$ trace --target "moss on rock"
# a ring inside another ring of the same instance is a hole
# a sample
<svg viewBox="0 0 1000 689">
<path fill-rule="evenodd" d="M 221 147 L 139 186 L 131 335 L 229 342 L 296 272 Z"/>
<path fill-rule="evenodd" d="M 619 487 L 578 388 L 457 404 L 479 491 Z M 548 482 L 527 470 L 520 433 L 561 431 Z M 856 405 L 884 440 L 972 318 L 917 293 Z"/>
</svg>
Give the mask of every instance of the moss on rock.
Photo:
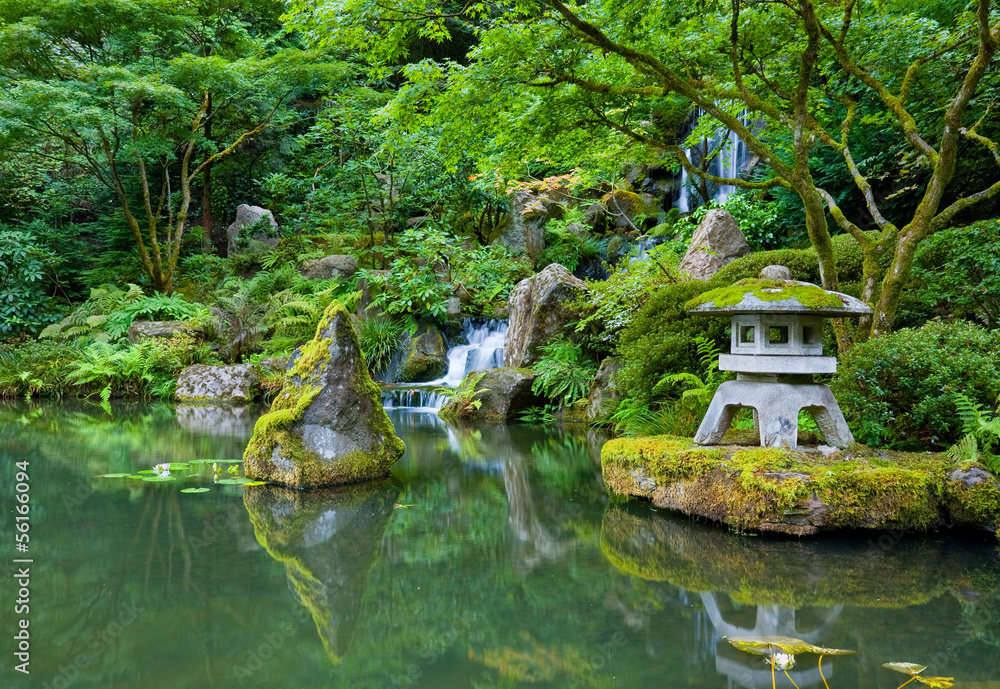
<svg viewBox="0 0 1000 689">
<path fill-rule="evenodd" d="M 391 465 L 403 453 L 403 445 L 382 407 L 380 390 L 371 379 L 346 309 L 337 301 L 327 308 L 318 326 L 315 338 L 294 353 L 281 391 L 272 404 L 270 411 L 257 421 L 252 438 L 244 454 L 247 476 L 301 488 L 344 484 L 386 476 Z"/>
<path fill-rule="evenodd" d="M 717 288 L 704 293 L 687 302 L 686 307 L 690 309 L 709 303 L 718 308 L 739 305 L 746 296 L 752 296 L 762 301 L 773 302 L 795 300 L 809 309 L 836 308 L 844 308 L 844 303 L 837 295 L 812 284 L 790 281 L 750 278 L 741 280 L 730 286 Z"/>
<path fill-rule="evenodd" d="M 741 446 L 699 446 L 688 438 L 660 437 L 610 440 L 601 451 L 606 484 L 616 493 L 649 498 L 655 505 L 714 520 L 738 529 L 805 534 L 831 529 L 892 528 L 927 531 L 954 523 L 994 530 L 1000 518 L 1000 493 L 995 482 L 980 481 L 969 488 L 958 478 L 952 478 L 954 467 L 942 454 L 876 452 L 862 446 L 828 456 L 784 449 Z"/>
</svg>

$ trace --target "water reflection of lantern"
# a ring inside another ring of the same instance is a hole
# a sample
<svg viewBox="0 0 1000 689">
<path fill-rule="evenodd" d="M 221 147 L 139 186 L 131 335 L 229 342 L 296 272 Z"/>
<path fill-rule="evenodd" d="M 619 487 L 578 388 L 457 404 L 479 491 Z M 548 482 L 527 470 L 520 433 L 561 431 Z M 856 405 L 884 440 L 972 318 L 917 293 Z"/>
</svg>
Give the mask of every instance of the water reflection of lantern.
<svg viewBox="0 0 1000 689">
<path fill-rule="evenodd" d="M 695 437 L 695 442 L 705 445 L 718 444 L 728 429 L 737 410 L 751 407 L 762 446 L 785 446 L 793 449 L 797 447 L 798 414 L 803 410 L 813 416 L 827 444 L 843 448 L 854 440 L 830 388 L 813 380 L 813 374 L 828 374 L 836 371 L 836 358 L 822 355 L 823 318 L 853 317 L 871 313 L 870 307 L 854 297 L 824 290 L 816 285 L 791 280 L 789 270 L 782 266 L 769 266 L 760 273 L 760 279 L 742 281 L 733 286 L 711 291 L 693 300 L 689 312 L 695 315 L 732 316 L 731 353 L 719 356 L 719 370 L 737 372 L 737 379 L 720 385 Z"/>
<path fill-rule="evenodd" d="M 727 621 L 720 608 L 715 593 L 702 593 L 701 598 L 707 614 L 718 636 L 731 638 L 793 637 L 817 645 L 821 644 L 825 636 L 829 633 L 844 607 L 838 604 L 825 611 L 825 618 L 817 628 L 800 630 L 794 608 L 778 605 L 757 605 L 754 627 L 748 627 Z M 716 670 L 727 676 L 729 686 L 740 686 L 749 689 L 766 689 L 771 687 L 772 675 L 770 666 L 762 656 L 747 655 L 721 640 L 716 647 Z M 822 686 L 822 678 L 817 666 L 809 661 L 788 670 L 789 674 L 799 687 Z M 824 661 L 824 675 L 829 679 L 833 673 L 831 661 Z"/>
</svg>

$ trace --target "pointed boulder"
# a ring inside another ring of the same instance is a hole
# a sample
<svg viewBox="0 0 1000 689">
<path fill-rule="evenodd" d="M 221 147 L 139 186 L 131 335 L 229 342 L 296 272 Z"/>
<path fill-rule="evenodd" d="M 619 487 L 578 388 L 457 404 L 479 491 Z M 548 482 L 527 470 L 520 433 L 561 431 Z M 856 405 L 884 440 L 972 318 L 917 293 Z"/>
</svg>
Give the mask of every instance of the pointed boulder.
<svg viewBox="0 0 1000 689">
<path fill-rule="evenodd" d="M 341 304 L 334 302 L 327 309 L 319 324 L 315 338 L 297 350 L 290 359 L 282 390 L 274 401 L 270 411 L 258 420 L 244 456 L 246 477 L 302 488 L 347 484 L 387 476 L 392 463 L 400 457 L 404 448 L 381 404 L 380 391 L 370 377 L 350 316 Z"/>
</svg>

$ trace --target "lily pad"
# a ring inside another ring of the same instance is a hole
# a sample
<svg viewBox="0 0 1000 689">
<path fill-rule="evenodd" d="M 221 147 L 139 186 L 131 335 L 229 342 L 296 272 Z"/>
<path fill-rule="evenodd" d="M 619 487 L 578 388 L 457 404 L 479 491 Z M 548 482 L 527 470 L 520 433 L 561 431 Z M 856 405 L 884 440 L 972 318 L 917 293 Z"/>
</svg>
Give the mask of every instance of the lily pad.
<svg viewBox="0 0 1000 689">
<path fill-rule="evenodd" d="M 142 476 L 142 480 L 146 482 L 164 482 L 177 480 L 173 477 L 169 476 Z"/>
<path fill-rule="evenodd" d="M 752 638 L 728 638 L 729 643 L 741 651 L 761 655 L 770 655 L 775 649 L 793 655 L 804 653 L 810 653 L 820 655 L 844 655 L 857 653 L 851 650 L 828 648 L 814 645 L 802 640 L 790 637 L 778 636 L 763 636 Z"/>
<path fill-rule="evenodd" d="M 133 476 L 128 473 L 110 473 L 108 474 L 100 475 L 95 478 L 130 478 Z"/>
<path fill-rule="evenodd" d="M 143 469 L 145 470 L 140 470 L 136 472 L 137 474 L 144 475 L 150 475 L 158 473 L 155 470 L 151 469 Z"/>
<path fill-rule="evenodd" d="M 926 669 L 926 666 L 920 665 L 915 663 L 903 662 L 890 662 L 886 663 L 883 663 L 882 667 L 904 674 L 914 676 Z"/>
<path fill-rule="evenodd" d="M 933 689 L 948 689 L 954 685 L 954 677 L 935 677 L 919 675 L 915 677 L 917 681 L 930 687 Z"/>
<path fill-rule="evenodd" d="M 211 464 L 215 463 L 236 464 L 242 463 L 243 460 L 239 459 L 198 459 L 194 460 L 191 460 L 187 463 L 192 464 Z"/>
<path fill-rule="evenodd" d="M 190 488 L 186 488 L 179 491 L 182 493 L 189 493 L 189 494 L 210 492 L 210 489 L 205 487 L 192 487 Z"/>
<path fill-rule="evenodd" d="M 247 478 L 239 477 L 241 478 L 225 479 L 218 479 L 215 483 L 222 484 L 239 484 L 241 485 L 246 484 L 253 483 L 253 481 Z"/>
<path fill-rule="evenodd" d="M 252 481 L 247 481 L 243 484 L 249 486 L 266 485 L 267 483 L 268 482 L 264 481 L 250 480 Z"/>
<path fill-rule="evenodd" d="M 177 471 L 186 470 L 190 468 L 190 463 L 181 462 L 177 463 L 170 463 L 167 468 L 171 471 Z"/>
</svg>

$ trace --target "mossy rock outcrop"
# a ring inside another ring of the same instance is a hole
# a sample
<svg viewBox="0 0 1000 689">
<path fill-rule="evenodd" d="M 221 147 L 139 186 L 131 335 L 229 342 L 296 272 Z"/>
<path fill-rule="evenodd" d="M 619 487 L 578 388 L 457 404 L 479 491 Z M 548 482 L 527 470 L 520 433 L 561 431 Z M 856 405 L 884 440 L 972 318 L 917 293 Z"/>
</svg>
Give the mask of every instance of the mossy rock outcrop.
<svg viewBox="0 0 1000 689">
<path fill-rule="evenodd" d="M 390 466 L 402 455 L 404 447 L 381 405 L 381 392 L 371 379 L 349 315 L 341 304 L 334 302 L 327 309 L 318 326 L 315 338 L 294 352 L 290 360 L 282 389 L 269 411 L 257 421 L 252 438 L 244 454 L 246 475 L 251 478 L 302 488 L 338 485 L 388 476 Z"/>
<path fill-rule="evenodd" d="M 656 506 L 720 522 L 740 530 L 765 531 L 804 535 L 835 529 L 899 529 L 927 532 L 951 525 L 995 531 L 1000 519 L 1000 482 L 984 468 L 971 462 L 959 470 L 943 454 L 925 453 L 877 452 L 861 446 L 824 456 L 818 453 L 743 445 L 700 446 L 687 438 L 663 436 L 609 441 L 601 450 L 605 482 L 615 493 L 647 498 Z"/>
</svg>

